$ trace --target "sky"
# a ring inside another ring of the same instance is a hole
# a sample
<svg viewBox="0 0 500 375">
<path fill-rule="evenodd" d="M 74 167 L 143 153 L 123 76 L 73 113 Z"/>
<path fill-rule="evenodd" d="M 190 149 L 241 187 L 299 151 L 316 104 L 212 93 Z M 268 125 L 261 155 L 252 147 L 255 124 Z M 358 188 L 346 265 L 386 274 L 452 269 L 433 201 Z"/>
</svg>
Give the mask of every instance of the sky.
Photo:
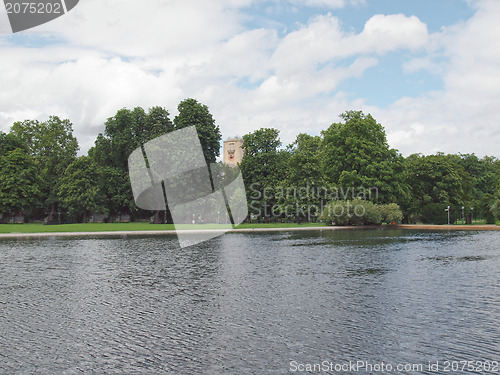
<svg viewBox="0 0 500 375">
<path fill-rule="evenodd" d="M 4 7 L 0 4 L 0 130 L 7 132 L 15 121 L 30 119 L 46 120 L 51 114 L 70 119 L 83 154 L 93 145 L 106 120 L 122 108 L 162 106 L 168 109 L 173 120 L 180 101 L 191 97 L 208 106 L 223 134 L 223 139 L 243 135 L 263 127 L 279 128 L 283 145 L 292 143 L 299 133 L 318 135 L 332 123 L 341 121 L 339 115 L 348 110 L 361 110 L 372 115 L 386 130 L 389 145 L 407 156 L 414 153 L 433 154 L 437 152 L 500 156 L 500 0 L 293 0 L 80 0 L 79 4 L 67 14 L 41 26 L 13 34 Z"/>
</svg>

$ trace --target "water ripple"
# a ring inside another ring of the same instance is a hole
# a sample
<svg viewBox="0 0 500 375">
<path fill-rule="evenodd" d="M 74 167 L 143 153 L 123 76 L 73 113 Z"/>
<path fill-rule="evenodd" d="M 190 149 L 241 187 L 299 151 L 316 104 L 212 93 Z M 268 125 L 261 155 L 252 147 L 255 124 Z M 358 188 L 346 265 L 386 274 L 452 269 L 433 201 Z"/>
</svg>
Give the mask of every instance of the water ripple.
<svg viewBox="0 0 500 375">
<path fill-rule="evenodd" d="M 294 232 L 252 234 L 233 233 L 194 247 L 180 249 L 173 237 L 60 239 L 0 241 L 0 374 L 281 374 L 289 372 L 291 360 L 303 363 L 359 361 L 426 364 L 430 361 L 461 360 L 485 361 L 499 360 L 500 346 L 500 254 L 498 233 L 370 231 Z"/>
</svg>

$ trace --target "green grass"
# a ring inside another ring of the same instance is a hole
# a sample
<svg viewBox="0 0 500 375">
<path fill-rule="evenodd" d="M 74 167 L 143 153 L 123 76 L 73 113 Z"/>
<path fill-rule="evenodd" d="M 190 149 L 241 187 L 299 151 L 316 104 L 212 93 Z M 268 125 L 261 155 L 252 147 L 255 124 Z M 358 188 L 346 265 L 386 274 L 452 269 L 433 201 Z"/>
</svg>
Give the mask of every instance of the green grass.
<svg viewBox="0 0 500 375">
<path fill-rule="evenodd" d="M 486 225 L 486 220 L 473 220 L 473 225 Z M 462 222 L 461 220 L 456 222 L 456 225 L 471 225 L 469 224 L 462 224 Z M 496 223 L 496 225 L 500 225 L 500 220 L 497 220 Z"/>
<path fill-rule="evenodd" d="M 170 224 L 150 224 L 146 222 L 139 222 L 135 223 L 99 223 L 77 224 L 45 225 L 39 223 L 33 224 L 0 224 L 0 233 L 40 233 L 73 232 L 77 233 L 88 232 L 102 232 L 125 231 L 151 231 L 174 230 L 174 225 Z M 322 223 L 304 223 L 300 224 L 294 223 L 268 223 L 270 224 L 259 223 L 245 224 L 235 227 L 238 229 L 265 228 L 291 228 L 320 227 L 326 225 Z M 217 229 L 225 226 L 215 224 L 197 225 L 192 225 L 186 224 L 177 229 L 193 229 L 197 230 L 204 229 Z M 484 222 L 474 221 L 474 224 L 484 224 Z M 500 225 L 500 221 L 497 221 L 497 225 Z"/>
<path fill-rule="evenodd" d="M 167 225 L 143 223 L 90 223 L 86 224 L 68 224 L 54 225 L 32 224 L 0 224 L 0 233 L 43 233 L 66 232 L 90 232 L 113 231 L 132 231 L 155 230 L 170 230 L 174 229 L 174 225 Z"/>
<path fill-rule="evenodd" d="M 170 224 L 150 224 L 146 222 L 140 222 L 136 223 L 99 223 L 77 224 L 45 225 L 39 223 L 33 224 L 0 224 L 0 233 L 33 233 L 80 232 L 102 232 L 125 231 L 150 231 L 175 230 L 174 225 Z M 271 223 L 269 224 L 242 224 L 237 227 L 242 229 L 249 228 L 283 228 L 312 227 L 322 226 L 325 224 L 317 223 L 306 223 L 302 224 L 290 223 Z M 224 227 L 216 224 L 196 225 L 191 225 L 187 224 L 182 226 L 178 229 L 216 229 Z"/>
<path fill-rule="evenodd" d="M 462 224 L 462 221 L 460 220 L 453 223 L 450 225 L 461 226 L 480 225 L 487 225 L 485 220 L 476 220 L 474 219 L 472 224 Z M 420 222 L 418 222 L 414 225 L 427 225 L 427 224 Z M 496 220 L 496 225 L 500 225 L 500 220 Z"/>
</svg>

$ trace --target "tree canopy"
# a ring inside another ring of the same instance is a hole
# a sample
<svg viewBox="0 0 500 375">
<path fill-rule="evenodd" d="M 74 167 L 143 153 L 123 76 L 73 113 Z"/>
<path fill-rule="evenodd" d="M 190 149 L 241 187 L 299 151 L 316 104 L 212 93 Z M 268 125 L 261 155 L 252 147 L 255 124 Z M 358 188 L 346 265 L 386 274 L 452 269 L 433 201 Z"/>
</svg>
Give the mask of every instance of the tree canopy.
<svg viewBox="0 0 500 375">
<path fill-rule="evenodd" d="M 57 195 L 61 178 L 65 170 L 75 159 L 79 148 L 77 140 L 73 133 L 73 125 L 68 119 L 62 120 L 56 116 L 50 116 L 48 120 L 44 122 L 40 122 L 35 120 L 29 120 L 14 123 L 11 129 L 11 134 L 17 137 L 22 141 L 27 149 L 28 154 L 32 156 L 38 168 L 38 172 L 41 182 L 38 187 L 41 193 L 42 206 L 48 210 L 48 222 L 53 221 L 55 213 L 59 206 L 60 201 Z"/>
<path fill-rule="evenodd" d="M 468 183 L 466 174 L 462 166 L 446 155 L 439 154 L 430 156 L 413 155 L 409 157 L 407 161 L 408 169 L 408 179 L 411 191 L 411 200 L 406 208 L 408 212 L 426 222 L 431 222 L 437 224 L 443 224 L 447 222 L 447 214 L 445 210 L 448 206 L 461 207 L 467 203 L 468 196 L 466 187 Z"/>
<path fill-rule="evenodd" d="M 222 137 L 220 130 L 206 105 L 200 103 L 194 99 L 190 98 L 181 102 L 178 106 L 179 113 L 174 119 L 174 124 L 176 130 L 191 126 L 195 126 L 198 134 L 205 158 L 208 163 L 215 163 L 217 158 L 220 154 L 220 144 Z"/>
<path fill-rule="evenodd" d="M 103 212 L 105 211 L 105 202 L 102 190 L 102 186 L 99 182 L 100 178 L 100 174 L 99 167 L 87 156 L 81 156 L 73 161 L 67 168 L 61 179 L 58 195 L 62 201 L 62 205 L 68 210 L 68 215 L 76 220 L 85 222 L 89 214 Z"/>
<path fill-rule="evenodd" d="M 327 207 L 347 207 L 354 202 L 363 202 L 365 213 L 363 220 L 357 221 L 349 216 L 340 218 L 324 215 L 329 221 L 373 223 L 400 221 L 412 222 L 445 223 L 448 219 L 447 207 L 453 220 L 466 216 L 470 220 L 473 216 L 493 223 L 500 217 L 500 160 L 494 157 L 480 158 L 473 154 L 459 154 L 411 155 L 405 158 L 396 150 L 389 147 L 384 127 L 370 115 L 359 111 L 347 111 L 340 115 L 342 121 L 333 123 L 318 135 L 300 133 L 290 145 L 282 145 L 279 129 L 261 128 L 243 136 L 244 155 L 240 167 L 245 184 L 247 198 L 251 220 L 308 221 L 319 220 Z M 207 106 L 193 99 L 186 99 L 179 104 L 177 116 L 171 122 L 169 111 L 162 107 L 121 109 L 105 122 L 103 132 L 97 136 L 94 146 L 84 155 L 77 157 L 79 147 L 70 121 L 52 115 L 47 121 L 27 120 L 14 123 L 9 133 L 0 132 L 0 220 L 20 214 L 27 220 L 36 219 L 54 223 L 54 213 L 61 213 L 64 221 L 85 221 L 93 214 L 107 214 L 111 220 L 119 215 L 127 214 L 138 220 L 155 216 L 155 222 L 160 222 L 160 211 L 153 212 L 138 209 L 135 204 L 128 171 L 128 157 L 133 151 L 163 134 L 195 125 L 207 163 L 215 163 L 220 153 L 221 132 Z M 227 180 L 234 177 L 227 167 L 223 174 Z M 168 207 L 165 207 L 165 221 L 170 220 Z"/>
<path fill-rule="evenodd" d="M 142 107 L 137 107 L 132 110 L 124 108 L 117 111 L 115 115 L 106 121 L 104 132 L 98 135 L 94 147 L 89 150 L 89 155 L 92 161 L 100 171 L 99 177 L 101 194 L 104 195 L 105 209 L 110 215 L 129 214 L 136 212 L 137 208 L 135 204 L 128 174 L 128 156 L 136 149 L 141 147 L 147 142 L 173 130 L 173 125 L 169 117 L 169 112 L 161 107 L 152 107 L 147 113 Z"/>
<path fill-rule="evenodd" d="M 42 203 L 42 193 L 40 189 L 42 183 L 37 164 L 31 155 L 27 154 L 22 148 L 17 148 L 0 156 L 0 214 L 15 215 L 21 214 L 28 215 L 34 214 L 40 207 Z"/>
<path fill-rule="evenodd" d="M 370 114 L 366 115 L 359 111 L 347 111 L 341 115 L 344 123 L 334 123 L 326 130 L 322 132 L 323 138 L 323 170 L 326 181 L 343 187 L 354 186 L 367 188 L 376 187 L 380 201 L 384 203 L 397 202 L 406 198 L 408 188 L 404 180 L 403 158 L 395 149 L 391 149 L 388 145 L 384 128 Z"/>
</svg>

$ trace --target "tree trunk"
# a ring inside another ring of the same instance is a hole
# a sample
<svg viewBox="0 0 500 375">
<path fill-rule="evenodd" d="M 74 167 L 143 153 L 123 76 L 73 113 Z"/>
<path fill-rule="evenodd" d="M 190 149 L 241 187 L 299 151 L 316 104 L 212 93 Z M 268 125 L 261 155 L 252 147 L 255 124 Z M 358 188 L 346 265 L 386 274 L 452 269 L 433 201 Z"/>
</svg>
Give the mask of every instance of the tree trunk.
<svg viewBox="0 0 500 375">
<path fill-rule="evenodd" d="M 52 224 L 54 215 L 55 213 L 55 204 L 53 203 L 52 202 L 51 207 L 47 221 L 47 224 Z"/>
</svg>

